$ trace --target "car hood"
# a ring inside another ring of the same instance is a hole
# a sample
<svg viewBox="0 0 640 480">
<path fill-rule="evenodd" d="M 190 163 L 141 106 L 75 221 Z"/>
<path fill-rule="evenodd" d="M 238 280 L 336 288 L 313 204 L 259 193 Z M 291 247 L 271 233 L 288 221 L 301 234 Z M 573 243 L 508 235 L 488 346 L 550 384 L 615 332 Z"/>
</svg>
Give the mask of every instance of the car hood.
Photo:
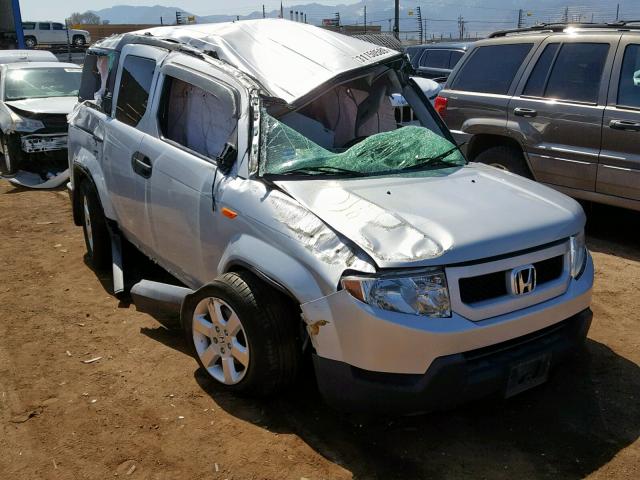
<svg viewBox="0 0 640 480">
<path fill-rule="evenodd" d="M 5 101 L 5 104 L 15 109 L 36 114 L 69 114 L 73 109 L 78 100 L 77 97 L 49 97 L 47 98 L 35 98 L 11 101 Z"/>
<path fill-rule="evenodd" d="M 585 216 L 579 204 L 567 196 L 529 180 L 481 164 L 471 164 L 461 168 L 419 172 L 404 175 L 350 179 L 296 180 L 276 181 L 277 185 L 342 235 L 348 238 L 371 256 L 380 268 L 387 268 L 452 264 L 477 260 L 506 254 L 544 245 L 577 233 L 585 226 Z"/>
</svg>

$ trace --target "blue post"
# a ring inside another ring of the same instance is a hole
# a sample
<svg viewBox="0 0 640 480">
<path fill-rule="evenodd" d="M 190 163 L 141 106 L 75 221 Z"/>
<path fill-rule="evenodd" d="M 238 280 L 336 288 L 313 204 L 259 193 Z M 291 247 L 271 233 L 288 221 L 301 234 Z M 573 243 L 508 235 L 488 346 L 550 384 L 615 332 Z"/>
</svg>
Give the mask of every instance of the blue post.
<svg viewBox="0 0 640 480">
<path fill-rule="evenodd" d="M 19 50 L 25 48 L 24 36 L 19 0 L 12 0 L 12 6 L 16 36 Z"/>
</svg>

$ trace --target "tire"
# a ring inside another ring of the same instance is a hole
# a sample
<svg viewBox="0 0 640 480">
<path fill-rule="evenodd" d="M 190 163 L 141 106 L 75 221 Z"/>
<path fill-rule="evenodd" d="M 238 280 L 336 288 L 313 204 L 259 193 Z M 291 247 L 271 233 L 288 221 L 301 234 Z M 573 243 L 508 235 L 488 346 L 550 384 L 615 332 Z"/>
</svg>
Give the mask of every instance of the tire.
<svg viewBox="0 0 640 480">
<path fill-rule="evenodd" d="M 90 181 L 85 180 L 80 183 L 78 190 L 82 223 L 85 242 L 89 261 L 92 267 L 97 271 L 104 271 L 110 266 L 112 261 L 111 254 L 111 244 L 110 237 L 103 211 L 99 200 L 98 195 Z"/>
<path fill-rule="evenodd" d="M 514 147 L 505 145 L 499 145 L 483 151 L 477 156 L 474 161 L 496 167 L 524 177 L 530 179 L 534 179 L 526 162 L 522 152 L 518 149 Z"/>
<path fill-rule="evenodd" d="M 224 274 L 186 299 L 182 312 L 182 321 L 187 341 L 198 363 L 207 376 L 223 389 L 232 392 L 261 397 L 267 396 L 293 383 L 300 367 L 302 350 L 297 319 L 285 297 L 249 272 L 234 272 Z"/>
<path fill-rule="evenodd" d="M 24 42 L 25 40 L 25 47 L 29 49 L 35 48 L 37 46 L 37 42 L 36 38 L 32 36 L 27 36 L 29 37 L 25 37 Z"/>
<path fill-rule="evenodd" d="M 77 47 L 81 47 L 85 45 L 85 39 L 84 37 L 80 35 L 77 35 L 73 37 L 73 45 Z"/>
</svg>

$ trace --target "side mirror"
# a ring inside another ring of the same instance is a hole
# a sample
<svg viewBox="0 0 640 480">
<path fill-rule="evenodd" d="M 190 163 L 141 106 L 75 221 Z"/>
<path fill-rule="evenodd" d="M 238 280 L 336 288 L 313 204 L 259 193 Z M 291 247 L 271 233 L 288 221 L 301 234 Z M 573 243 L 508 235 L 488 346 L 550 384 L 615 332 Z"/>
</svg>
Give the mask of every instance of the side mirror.
<svg viewBox="0 0 640 480">
<path fill-rule="evenodd" d="M 224 149 L 218 157 L 217 162 L 218 167 L 223 174 L 227 175 L 231 170 L 237 158 L 237 150 L 235 146 L 229 143 L 225 143 Z"/>
</svg>

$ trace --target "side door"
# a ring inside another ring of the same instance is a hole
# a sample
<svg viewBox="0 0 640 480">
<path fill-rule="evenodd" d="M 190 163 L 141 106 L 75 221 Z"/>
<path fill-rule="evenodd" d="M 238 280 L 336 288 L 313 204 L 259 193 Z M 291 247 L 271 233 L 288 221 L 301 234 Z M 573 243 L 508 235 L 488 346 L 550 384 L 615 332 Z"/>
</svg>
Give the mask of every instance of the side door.
<svg viewBox="0 0 640 480">
<path fill-rule="evenodd" d="M 126 45 L 121 51 L 115 84 L 112 111 L 105 124 L 103 159 L 105 182 L 109 191 L 118 224 L 130 240 L 147 253 L 152 246 L 152 241 L 145 201 L 145 184 L 151 173 L 152 165 L 151 160 L 140 153 L 140 144 L 152 120 L 149 106 L 154 84 L 158 77 L 159 65 L 168 54 L 167 50 L 145 45 Z"/>
<path fill-rule="evenodd" d="M 37 33 L 36 31 L 37 39 L 38 44 L 51 44 L 52 40 L 51 24 L 48 22 L 39 22 L 37 26 Z"/>
<path fill-rule="evenodd" d="M 636 36 L 623 36 L 618 50 L 618 54 L 615 62 L 610 86 L 608 103 L 605 109 L 602 134 L 602 147 L 597 175 L 596 192 L 640 201 L 640 39 Z"/>
<path fill-rule="evenodd" d="M 65 30 L 65 26 L 61 23 L 51 22 L 51 44 L 67 44 L 67 31 Z"/>
<path fill-rule="evenodd" d="M 536 39 L 524 38 L 506 38 L 510 43 L 493 43 L 476 46 L 462 59 L 462 63 L 448 80 L 445 90 L 440 92 L 439 96 L 446 98 L 447 106 L 442 116 L 459 144 L 466 142 L 475 134 L 484 134 L 507 135 L 508 105 L 518 80 L 521 76 L 534 50 Z"/>
<path fill-rule="evenodd" d="M 601 144 L 601 127 L 611 68 L 619 36 L 611 36 L 611 40 L 598 36 L 581 35 L 574 37 L 551 37 L 543 44 L 538 57 L 529 67 L 518 87 L 516 94 L 509 104 L 509 131 L 523 147 L 536 180 L 553 185 L 594 192 Z"/>
<path fill-rule="evenodd" d="M 153 173 L 147 181 L 146 196 L 148 208 L 151 214 L 151 228 L 158 261 L 189 285 L 199 285 L 212 278 L 211 273 L 217 266 L 225 243 L 219 228 L 220 214 L 214 200 L 229 177 L 218 168 L 218 160 L 225 151 L 233 151 L 237 146 L 241 99 L 239 86 L 234 78 L 198 59 L 176 54 L 173 58 L 178 59 L 163 66 L 161 79 L 162 89 L 153 101 L 158 135 L 145 137 L 140 151 L 153 161 Z"/>
</svg>

